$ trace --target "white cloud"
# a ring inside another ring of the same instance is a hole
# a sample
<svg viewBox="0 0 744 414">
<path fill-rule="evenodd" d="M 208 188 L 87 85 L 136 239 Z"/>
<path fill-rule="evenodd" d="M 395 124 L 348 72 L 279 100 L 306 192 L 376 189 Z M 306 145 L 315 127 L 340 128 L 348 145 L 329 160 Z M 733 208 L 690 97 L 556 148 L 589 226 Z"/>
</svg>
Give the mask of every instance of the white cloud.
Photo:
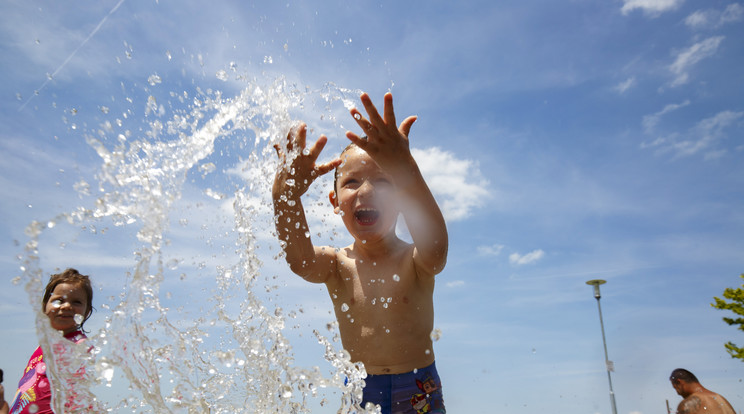
<svg viewBox="0 0 744 414">
<path fill-rule="evenodd" d="M 706 11 L 698 10 L 688 16 L 685 20 L 686 25 L 692 28 L 700 28 L 705 27 L 709 25 L 712 19 L 711 13 L 714 11 L 710 10 Z"/>
<path fill-rule="evenodd" d="M 685 20 L 685 24 L 692 29 L 716 29 L 726 24 L 741 21 L 744 16 L 744 7 L 737 3 L 733 3 L 728 6 L 722 11 L 713 9 L 703 10 L 698 10 L 688 16 Z"/>
<path fill-rule="evenodd" d="M 501 252 L 505 246 L 503 245 L 497 244 L 493 244 L 495 245 L 485 246 L 479 246 L 477 247 L 477 251 L 480 255 L 487 256 L 498 256 Z"/>
<path fill-rule="evenodd" d="M 677 157 L 689 156 L 699 153 L 704 153 L 704 160 L 710 160 L 722 157 L 727 151 L 716 145 L 728 137 L 727 129 L 741 127 L 740 120 L 744 119 L 744 111 L 738 112 L 727 110 L 700 121 L 685 134 L 674 133 L 664 137 L 656 138 L 653 142 L 642 144 L 641 148 L 657 148 L 658 153 L 672 153 Z"/>
<path fill-rule="evenodd" d="M 674 62 L 670 65 L 669 70 L 676 76 L 671 85 L 674 87 L 687 83 L 689 80 L 689 69 L 694 65 L 704 59 L 714 55 L 725 37 L 723 36 L 715 36 L 703 40 L 680 52 L 677 56 Z"/>
<path fill-rule="evenodd" d="M 625 0 L 621 11 L 625 16 L 636 9 L 641 9 L 644 13 L 646 15 L 653 17 L 657 16 L 664 12 L 673 10 L 680 6 L 683 2 L 683 0 Z"/>
<path fill-rule="evenodd" d="M 734 22 L 741 21 L 744 16 L 744 7 L 737 3 L 733 3 L 726 8 L 722 14 L 720 19 L 720 23 L 723 24 Z"/>
<path fill-rule="evenodd" d="M 636 81 L 635 82 L 635 77 L 631 77 L 626 80 L 620 83 L 614 87 L 614 90 L 618 92 L 619 94 L 623 94 L 628 90 L 635 85 Z"/>
<path fill-rule="evenodd" d="M 447 282 L 446 285 L 449 288 L 453 288 L 460 287 L 465 285 L 465 282 L 461 280 L 454 280 L 456 281 Z"/>
<path fill-rule="evenodd" d="M 478 165 L 475 161 L 457 158 L 451 153 L 435 147 L 426 149 L 412 149 L 411 151 L 432 192 L 438 201 L 446 220 L 453 221 L 464 219 L 471 215 L 472 210 L 483 205 L 484 201 L 490 197 L 487 180 L 483 178 Z"/>
<path fill-rule="evenodd" d="M 681 103 L 677 104 L 669 104 L 665 106 L 662 110 L 651 115 L 644 116 L 642 122 L 645 133 L 651 133 L 654 129 L 660 120 L 662 116 L 666 114 L 689 105 L 691 101 L 686 100 Z"/>
<path fill-rule="evenodd" d="M 511 264 L 516 265 L 523 265 L 535 262 L 541 259 L 544 255 L 544 250 L 538 249 L 524 255 L 521 255 L 517 253 L 513 253 L 509 256 L 509 260 Z"/>
</svg>

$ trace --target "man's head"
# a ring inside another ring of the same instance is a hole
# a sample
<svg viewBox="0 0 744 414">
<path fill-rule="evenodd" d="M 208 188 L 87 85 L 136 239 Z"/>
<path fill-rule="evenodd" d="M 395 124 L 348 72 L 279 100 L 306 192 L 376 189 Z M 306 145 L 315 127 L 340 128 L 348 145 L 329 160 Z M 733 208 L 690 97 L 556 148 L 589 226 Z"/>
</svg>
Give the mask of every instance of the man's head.
<svg viewBox="0 0 744 414">
<path fill-rule="evenodd" d="M 685 398 L 692 393 L 690 389 L 690 385 L 700 384 L 696 376 L 686 369 L 678 368 L 673 371 L 670 376 L 670 381 L 673 387 L 678 394 L 684 398 Z"/>
</svg>

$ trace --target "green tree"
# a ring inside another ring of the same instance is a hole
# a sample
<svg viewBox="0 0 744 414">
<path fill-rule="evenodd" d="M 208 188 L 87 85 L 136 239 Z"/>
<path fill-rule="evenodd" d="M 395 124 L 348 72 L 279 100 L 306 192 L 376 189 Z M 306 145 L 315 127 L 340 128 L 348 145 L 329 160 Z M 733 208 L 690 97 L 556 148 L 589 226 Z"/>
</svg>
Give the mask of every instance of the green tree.
<svg viewBox="0 0 744 414">
<path fill-rule="evenodd" d="M 744 331 L 744 284 L 739 288 L 726 288 L 723 293 L 723 298 L 731 300 L 729 301 L 714 297 L 715 302 L 711 304 L 714 308 L 722 310 L 730 310 L 739 316 L 734 318 L 723 317 L 723 320 L 729 325 L 738 325 L 738 330 Z M 734 358 L 740 359 L 744 362 L 744 348 L 736 346 L 732 341 L 725 344 L 726 351 Z M 739 276 L 744 280 L 744 273 Z"/>
</svg>

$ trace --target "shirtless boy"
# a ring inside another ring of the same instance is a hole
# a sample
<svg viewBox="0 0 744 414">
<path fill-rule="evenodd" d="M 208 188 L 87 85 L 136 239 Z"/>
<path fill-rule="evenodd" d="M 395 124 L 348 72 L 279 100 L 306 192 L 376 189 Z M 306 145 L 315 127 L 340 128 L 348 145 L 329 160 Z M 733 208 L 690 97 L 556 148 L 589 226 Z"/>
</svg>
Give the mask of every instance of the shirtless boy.
<svg viewBox="0 0 744 414">
<path fill-rule="evenodd" d="M 683 397 L 683 401 L 678 405 L 677 414 L 737 414 L 730 403 L 722 396 L 703 387 L 695 376 L 690 371 L 679 368 L 673 371 L 670 377 L 672 385 L 678 394 Z"/>
<path fill-rule="evenodd" d="M 383 413 L 445 413 L 432 345 L 434 276 L 444 268 L 448 249 L 448 235 L 442 214 L 409 150 L 408 134 L 417 117 L 410 116 L 397 125 L 390 92 L 384 96 L 384 113 L 380 115 L 366 92 L 360 97 L 368 117 L 355 108 L 350 111 L 366 138 L 347 131 L 346 136 L 351 142 L 338 159 L 322 164 L 315 163 L 328 139 L 323 135 L 306 150 L 306 124 L 292 129 L 288 135 L 286 145 L 277 149 L 281 161 L 272 189 L 277 232 L 291 270 L 309 282 L 325 284 L 332 300 L 343 344 L 354 362 L 362 362 L 368 374 L 362 406 L 369 402 L 380 405 Z M 301 199 L 314 179 L 335 169 L 336 180 L 329 197 L 335 213 L 341 215 L 344 225 L 354 240 L 351 245 L 341 248 L 313 246 Z M 410 244 L 397 237 L 395 231 L 398 214 L 403 215 L 414 243 Z"/>
</svg>

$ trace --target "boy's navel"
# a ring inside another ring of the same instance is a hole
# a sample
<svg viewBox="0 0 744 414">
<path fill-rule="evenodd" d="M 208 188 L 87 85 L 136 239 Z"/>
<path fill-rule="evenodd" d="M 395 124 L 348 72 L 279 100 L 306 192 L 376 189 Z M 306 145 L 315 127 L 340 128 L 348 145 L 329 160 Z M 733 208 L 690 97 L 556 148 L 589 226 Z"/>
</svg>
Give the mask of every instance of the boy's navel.
<svg viewBox="0 0 744 414">
<path fill-rule="evenodd" d="M 366 337 L 374 335 L 374 328 L 367 326 L 362 326 L 361 331 L 361 337 Z"/>
</svg>

